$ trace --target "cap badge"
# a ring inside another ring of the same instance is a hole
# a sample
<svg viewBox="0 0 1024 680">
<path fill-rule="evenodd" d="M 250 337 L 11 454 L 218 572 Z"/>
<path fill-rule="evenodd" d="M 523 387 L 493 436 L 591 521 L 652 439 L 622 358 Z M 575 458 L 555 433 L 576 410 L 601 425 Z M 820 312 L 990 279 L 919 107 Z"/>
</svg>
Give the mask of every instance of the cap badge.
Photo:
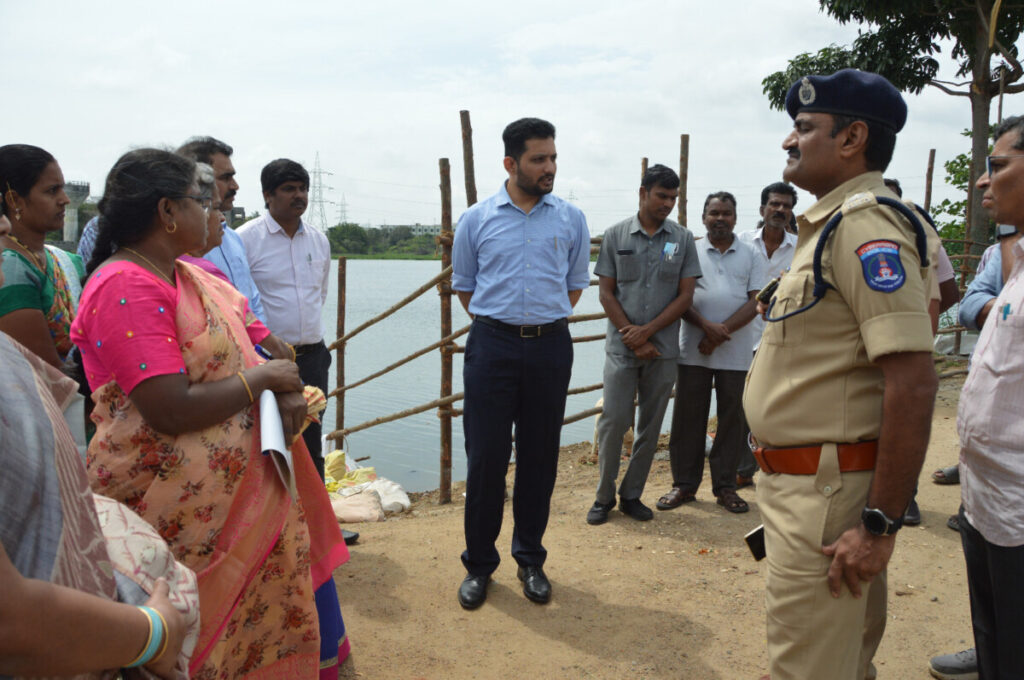
<svg viewBox="0 0 1024 680">
<path fill-rule="evenodd" d="M 816 95 L 815 88 L 806 76 L 801 79 L 801 84 L 798 90 L 798 96 L 801 104 L 806 106 L 811 104 L 815 101 Z"/>
</svg>

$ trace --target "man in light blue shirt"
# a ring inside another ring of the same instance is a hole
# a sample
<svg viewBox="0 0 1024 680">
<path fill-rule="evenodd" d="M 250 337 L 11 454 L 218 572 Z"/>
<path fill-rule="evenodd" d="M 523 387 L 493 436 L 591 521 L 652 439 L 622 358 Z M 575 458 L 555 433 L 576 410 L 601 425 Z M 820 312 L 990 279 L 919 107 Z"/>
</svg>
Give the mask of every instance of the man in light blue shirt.
<svg viewBox="0 0 1024 680">
<path fill-rule="evenodd" d="M 249 301 L 249 307 L 264 324 L 267 320 L 258 289 L 252 277 L 245 247 L 237 233 L 222 222 L 222 240 L 220 245 L 210 250 L 203 257 L 213 263 L 225 273 L 231 282 Z M 229 215 L 233 205 L 233 201 L 239 187 L 235 178 L 235 170 L 230 158 L 234 148 L 212 137 L 193 137 L 177 150 L 178 154 L 212 166 L 220 194 L 222 198 L 220 209 L 223 214 Z"/>
<path fill-rule="evenodd" d="M 454 240 L 452 287 L 474 321 L 465 347 L 463 420 L 468 461 L 465 515 L 466 548 L 461 557 L 468 574 L 459 589 L 458 600 L 465 609 L 478 608 L 486 598 L 487 583 L 501 560 L 494 545 L 501 528 L 505 496 L 505 483 L 513 435 L 516 443 L 516 468 L 513 495 L 514 528 L 511 548 L 526 597 L 539 604 L 549 601 L 552 589 L 542 568 L 547 554 L 542 544 L 556 474 L 560 437 L 573 354 L 567 319 L 589 281 L 590 234 L 583 213 L 573 205 L 552 195 L 556 167 L 555 130 L 549 122 L 527 117 L 509 124 L 503 132 L 505 150 L 504 167 L 510 177 L 498 193 L 470 208 L 459 221 Z"/>
</svg>

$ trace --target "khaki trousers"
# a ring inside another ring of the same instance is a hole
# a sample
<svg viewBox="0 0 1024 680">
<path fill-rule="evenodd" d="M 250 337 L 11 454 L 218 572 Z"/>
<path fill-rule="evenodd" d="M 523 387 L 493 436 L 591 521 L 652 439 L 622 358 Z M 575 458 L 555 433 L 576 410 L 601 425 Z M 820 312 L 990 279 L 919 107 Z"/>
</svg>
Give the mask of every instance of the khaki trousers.
<svg viewBox="0 0 1024 680">
<path fill-rule="evenodd" d="M 833 598 L 828 590 L 827 573 L 832 560 L 821 553 L 821 547 L 833 543 L 845 530 L 858 525 L 874 472 L 839 473 L 835 444 L 825 444 L 822 449 L 818 472 L 814 475 L 761 474 L 757 489 L 757 500 L 764 523 L 767 558 L 766 594 L 767 634 L 771 680 L 805 680 L 809 679 L 848 680 L 874 679 L 875 670 L 871 662 L 884 631 L 886 611 L 886 581 L 884 571 L 869 584 L 861 584 L 862 596 L 854 600 L 844 583 L 840 598 Z"/>
</svg>

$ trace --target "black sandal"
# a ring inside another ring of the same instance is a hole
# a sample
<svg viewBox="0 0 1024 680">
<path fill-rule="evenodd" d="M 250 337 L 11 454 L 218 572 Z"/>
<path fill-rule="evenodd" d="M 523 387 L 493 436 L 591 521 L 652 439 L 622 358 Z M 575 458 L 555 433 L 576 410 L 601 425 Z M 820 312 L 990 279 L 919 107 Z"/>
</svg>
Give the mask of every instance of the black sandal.
<svg viewBox="0 0 1024 680">
<path fill-rule="evenodd" d="M 730 512 L 738 514 L 749 512 L 749 506 L 746 501 L 739 496 L 734 489 L 729 489 L 721 492 L 717 497 L 717 503 Z"/>
</svg>

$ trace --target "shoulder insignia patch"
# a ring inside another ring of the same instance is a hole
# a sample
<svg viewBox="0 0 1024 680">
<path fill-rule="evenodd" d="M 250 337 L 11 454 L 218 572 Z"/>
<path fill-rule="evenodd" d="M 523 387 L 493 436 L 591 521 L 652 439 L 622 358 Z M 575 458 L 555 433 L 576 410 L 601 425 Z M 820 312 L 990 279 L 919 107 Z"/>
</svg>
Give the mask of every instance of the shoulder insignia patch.
<svg viewBox="0 0 1024 680">
<path fill-rule="evenodd" d="M 874 194 L 870 192 L 859 192 L 848 197 L 841 206 L 841 209 L 844 214 L 878 204 Z"/>
<path fill-rule="evenodd" d="M 869 288 L 878 292 L 890 293 L 899 289 L 904 283 L 906 279 L 905 271 L 899 256 L 900 244 L 887 240 L 873 240 L 863 244 L 855 250 L 861 261 L 865 280 Z"/>
</svg>

